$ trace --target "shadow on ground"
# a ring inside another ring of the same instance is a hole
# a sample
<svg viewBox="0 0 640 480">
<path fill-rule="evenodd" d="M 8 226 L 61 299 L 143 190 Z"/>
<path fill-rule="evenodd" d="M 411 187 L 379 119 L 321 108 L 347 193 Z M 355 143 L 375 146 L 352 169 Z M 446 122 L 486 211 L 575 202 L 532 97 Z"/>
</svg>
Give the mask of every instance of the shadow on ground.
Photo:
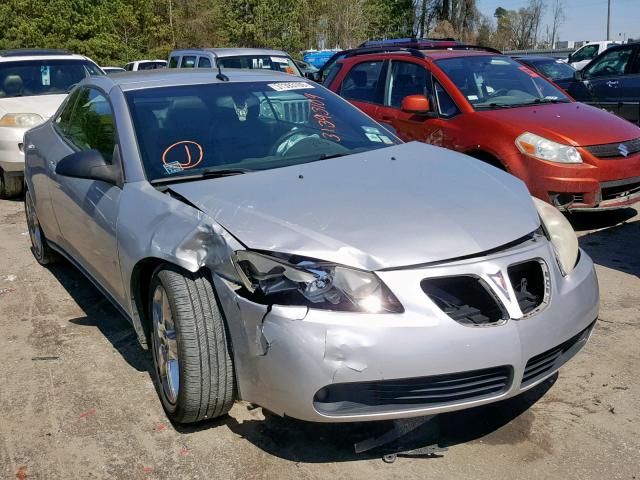
<svg viewBox="0 0 640 480">
<path fill-rule="evenodd" d="M 519 443 L 527 440 L 535 415 L 529 410 L 553 385 L 557 378 L 557 374 L 536 387 L 514 398 L 484 406 L 457 412 L 442 414 L 420 427 L 404 440 L 382 448 L 359 454 L 354 452 L 354 443 L 383 434 L 394 425 L 389 421 L 328 424 L 305 422 L 286 417 L 282 418 L 264 411 L 265 420 L 251 419 L 239 423 L 233 416 L 194 425 L 174 425 L 177 431 L 186 434 L 224 426 L 262 450 L 272 455 L 295 462 L 316 463 L 355 461 L 380 458 L 382 454 L 401 444 L 404 450 L 420 449 L 434 444 L 447 448 L 481 439 L 486 443 L 497 444 L 508 444 Z"/>
<path fill-rule="evenodd" d="M 579 239 L 580 246 L 586 251 L 596 264 L 640 277 L 640 217 L 628 222 L 639 213 L 634 208 L 605 212 L 600 212 L 577 214 L 572 214 L 569 219 L 576 230 L 588 230 Z"/>
<path fill-rule="evenodd" d="M 140 347 L 134 330 L 130 323 L 117 311 L 101 292 L 76 268 L 65 260 L 47 267 L 83 311 L 85 316 L 69 320 L 72 324 L 97 328 L 130 365 L 138 371 L 152 371 L 150 355 Z"/>
</svg>

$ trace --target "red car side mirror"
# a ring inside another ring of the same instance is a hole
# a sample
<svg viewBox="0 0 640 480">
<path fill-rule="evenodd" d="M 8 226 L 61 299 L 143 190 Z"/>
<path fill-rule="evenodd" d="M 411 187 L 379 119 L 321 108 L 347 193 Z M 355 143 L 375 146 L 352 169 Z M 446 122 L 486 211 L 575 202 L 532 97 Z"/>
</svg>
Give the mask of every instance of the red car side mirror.
<svg viewBox="0 0 640 480">
<path fill-rule="evenodd" d="M 431 106 L 429 101 L 424 95 L 416 94 L 404 97 L 401 104 L 401 109 L 403 112 L 410 113 L 417 115 L 426 115 L 431 113 Z"/>
</svg>

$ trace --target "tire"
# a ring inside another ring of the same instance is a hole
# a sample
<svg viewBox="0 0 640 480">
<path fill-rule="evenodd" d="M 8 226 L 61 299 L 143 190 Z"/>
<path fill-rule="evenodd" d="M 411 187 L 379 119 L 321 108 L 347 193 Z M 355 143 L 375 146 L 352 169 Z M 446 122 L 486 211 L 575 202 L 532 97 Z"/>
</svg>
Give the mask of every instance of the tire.
<svg viewBox="0 0 640 480">
<path fill-rule="evenodd" d="M 191 423 L 222 416 L 229 411 L 235 401 L 235 379 L 230 346 L 223 316 L 219 307 L 210 279 L 202 272 L 192 273 L 166 263 L 157 268 L 152 277 L 149 297 L 153 360 L 157 390 L 168 417 L 177 423 Z"/>
<path fill-rule="evenodd" d="M 31 250 L 38 263 L 42 265 L 47 265 L 58 261 L 60 257 L 56 252 L 51 249 L 41 228 L 39 222 L 33 201 L 30 193 L 27 189 L 25 196 L 25 211 L 28 227 L 29 236 L 31 240 Z"/>
<path fill-rule="evenodd" d="M 14 175 L 9 176 L 6 172 L 0 169 L 0 199 L 7 199 L 17 197 L 21 195 L 23 191 L 24 187 L 24 180 L 22 176 L 18 176 Z"/>
</svg>

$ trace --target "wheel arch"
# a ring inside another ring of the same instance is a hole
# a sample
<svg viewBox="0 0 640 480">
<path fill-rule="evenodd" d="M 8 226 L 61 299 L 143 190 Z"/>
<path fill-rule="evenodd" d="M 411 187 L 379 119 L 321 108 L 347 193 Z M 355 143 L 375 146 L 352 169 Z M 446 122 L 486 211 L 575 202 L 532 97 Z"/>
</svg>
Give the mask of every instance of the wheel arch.
<svg viewBox="0 0 640 480">
<path fill-rule="evenodd" d="M 467 155 L 482 161 L 491 165 L 505 172 L 510 172 L 506 164 L 494 154 L 486 150 L 480 149 L 475 149 L 464 152 Z"/>
</svg>

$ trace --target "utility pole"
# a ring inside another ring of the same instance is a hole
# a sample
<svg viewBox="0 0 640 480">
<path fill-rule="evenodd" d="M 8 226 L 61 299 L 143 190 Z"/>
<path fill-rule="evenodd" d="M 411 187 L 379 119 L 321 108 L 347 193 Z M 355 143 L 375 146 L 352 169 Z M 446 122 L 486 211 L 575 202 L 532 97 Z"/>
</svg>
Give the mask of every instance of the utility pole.
<svg viewBox="0 0 640 480">
<path fill-rule="evenodd" d="M 610 22 L 611 4 L 611 0 L 608 0 L 607 22 L 607 36 L 606 40 L 610 40 Z"/>
</svg>

